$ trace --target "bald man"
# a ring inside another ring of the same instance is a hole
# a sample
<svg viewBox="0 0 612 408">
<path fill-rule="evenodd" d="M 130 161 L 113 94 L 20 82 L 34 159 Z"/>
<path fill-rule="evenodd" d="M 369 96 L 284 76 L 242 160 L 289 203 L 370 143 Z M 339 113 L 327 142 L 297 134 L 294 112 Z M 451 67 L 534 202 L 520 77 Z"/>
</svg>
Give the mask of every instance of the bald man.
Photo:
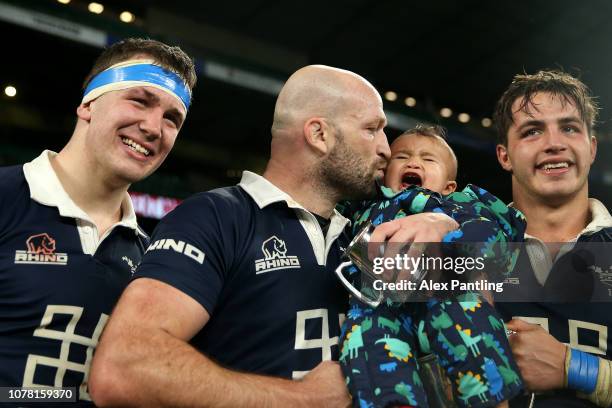
<svg viewBox="0 0 612 408">
<path fill-rule="evenodd" d="M 370 83 L 354 73 L 325 66 L 308 66 L 291 75 L 277 99 L 272 130 L 271 156 L 263 176 L 245 171 L 239 185 L 201 193 L 185 201 L 159 224 L 141 265 L 120 300 L 107 325 L 93 362 L 90 389 L 97 406 L 246 407 L 348 407 L 350 400 L 337 362 L 339 333 L 348 298 L 332 272 L 340 262 L 342 233 L 348 221 L 333 209 L 340 199 L 364 199 L 375 193 L 375 179 L 382 177 L 390 151 L 384 131 L 386 120 L 380 96 Z"/>
</svg>

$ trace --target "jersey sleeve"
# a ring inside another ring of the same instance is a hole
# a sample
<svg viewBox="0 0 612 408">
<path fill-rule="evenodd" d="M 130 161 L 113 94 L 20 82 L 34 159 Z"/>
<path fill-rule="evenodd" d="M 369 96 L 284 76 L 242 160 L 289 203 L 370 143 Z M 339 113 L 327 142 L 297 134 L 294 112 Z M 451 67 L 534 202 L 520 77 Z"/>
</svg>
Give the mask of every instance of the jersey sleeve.
<svg viewBox="0 0 612 408">
<path fill-rule="evenodd" d="M 160 221 L 152 236 L 150 244 L 132 279 L 147 277 L 158 280 L 173 286 L 191 297 L 203 306 L 209 314 L 213 312 L 223 286 L 228 276 L 235 250 L 236 229 L 231 227 L 232 220 L 236 217 L 227 217 L 228 211 L 227 205 L 212 193 L 202 193 L 185 201 Z"/>
</svg>

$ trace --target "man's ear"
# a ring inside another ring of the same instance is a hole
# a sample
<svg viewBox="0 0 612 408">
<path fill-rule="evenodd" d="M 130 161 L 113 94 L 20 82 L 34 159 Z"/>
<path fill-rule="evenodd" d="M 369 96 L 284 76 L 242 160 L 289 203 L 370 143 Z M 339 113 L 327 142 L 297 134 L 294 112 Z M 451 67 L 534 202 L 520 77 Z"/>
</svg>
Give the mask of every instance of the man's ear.
<svg viewBox="0 0 612 408">
<path fill-rule="evenodd" d="M 595 135 L 591 136 L 590 145 L 591 143 L 591 163 L 592 165 L 596 157 L 597 149 L 597 145 L 598 145 L 596 137 L 594 136 Z"/>
<path fill-rule="evenodd" d="M 324 155 L 329 151 L 331 139 L 331 128 L 324 118 L 315 117 L 307 120 L 304 124 L 303 130 L 306 143 L 314 149 Z"/>
<path fill-rule="evenodd" d="M 91 101 L 89 102 L 80 104 L 77 108 L 76 112 L 78 118 L 87 122 L 91 121 Z"/>
<path fill-rule="evenodd" d="M 499 143 L 496 147 L 496 153 L 498 161 L 503 169 L 507 171 L 512 172 L 512 165 L 509 158 L 507 147 Z"/>
<path fill-rule="evenodd" d="M 442 192 L 442 195 L 446 195 L 450 194 L 455 191 L 456 191 L 457 185 L 456 181 L 448 181 L 446 184 L 446 185 Z"/>
</svg>

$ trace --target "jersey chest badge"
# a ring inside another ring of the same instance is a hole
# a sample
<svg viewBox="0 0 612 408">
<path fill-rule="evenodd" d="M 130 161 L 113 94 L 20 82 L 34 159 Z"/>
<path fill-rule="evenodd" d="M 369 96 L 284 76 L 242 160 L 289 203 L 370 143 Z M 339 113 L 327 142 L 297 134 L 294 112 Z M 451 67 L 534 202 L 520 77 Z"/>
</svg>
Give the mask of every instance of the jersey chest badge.
<svg viewBox="0 0 612 408">
<path fill-rule="evenodd" d="M 601 283 L 608 286 L 608 292 L 609 296 L 612 296 L 612 266 L 608 267 L 608 269 L 604 269 L 599 266 L 592 265 L 587 268 L 597 275 Z"/>
<path fill-rule="evenodd" d="M 56 241 L 48 233 L 40 233 L 30 236 L 26 241 L 26 246 L 27 250 L 17 250 L 15 253 L 15 264 L 28 264 L 51 265 L 67 265 L 68 259 L 68 254 L 56 252 Z"/>
<path fill-rule="evenodd" d="M 131 275 L 133 275 L 136 269 L 137 265 L 131 259 L 126 256 L 123 256 L 121 259 L 128 265 L 130 269 Z"/>
<path fill-rule="evenodd" d="M 256 274 L 259 274 L 282 269 L 300 268 L 300 263 L 298 257 L 296 256 L 287 255 L 287 247 L 285 241 L 282 240 L 275 236 L 272 236 L 263 242 L 261 248 L 264 258 L 255 260 L 255 268 Z"/>
</svg>

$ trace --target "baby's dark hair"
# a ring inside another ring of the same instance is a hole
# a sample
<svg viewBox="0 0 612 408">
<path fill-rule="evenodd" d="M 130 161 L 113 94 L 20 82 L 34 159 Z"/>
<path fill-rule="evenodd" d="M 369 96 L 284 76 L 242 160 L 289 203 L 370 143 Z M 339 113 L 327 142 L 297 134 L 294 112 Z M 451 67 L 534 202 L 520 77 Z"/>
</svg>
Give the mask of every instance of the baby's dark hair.
<svg viewBox="0 0 612 408">
<path fill-rule="evenodd" d="M 401 138 L 404 137 L 416 136 L 429 137 L 434 139 L 447 148 L 451 157 L 453 163 L 448 166 L 449 180 L 456 180 L 458 168 L 458 160 L 453 150 L 447 142 L 447 131 L 445 127 L 438 125 L 431 125 L 417 124 L 416 126 L 403 132 L 393 141 L 392 145 Z"/>
</svg>

